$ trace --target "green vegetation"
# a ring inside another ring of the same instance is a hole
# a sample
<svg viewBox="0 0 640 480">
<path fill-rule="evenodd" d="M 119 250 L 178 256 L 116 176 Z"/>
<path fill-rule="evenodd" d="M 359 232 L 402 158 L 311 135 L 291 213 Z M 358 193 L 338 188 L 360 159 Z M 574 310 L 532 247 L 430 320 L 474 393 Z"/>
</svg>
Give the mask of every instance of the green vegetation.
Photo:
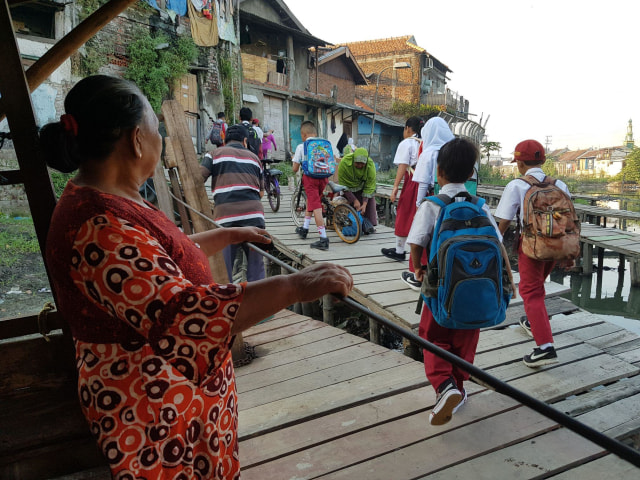
<svg viewBox="0 0 640 480">
<path fill-rule="evenodd" d="M 633 182 L 640 183 L 640 148 L 634 148 L 631 152 L 626 158 L 625 165 L 620 173 L 616 178 L 618 180 L 628 182 Z"/>
<path fill-rule="evenodd" d="M 36 253 L 40 251 L 33 223 L 31 218 L 23 217 L 11 217 L 4 214 L 0 213 L 0 255 L 3 267 L 8 267 L 19 264 L 25 254 Z"/>
<path fill-rule="evenodd" d="M 443 110 L 438 106 L 420 104 L 416 104 L 408 102 L 397 101 L 393 103 L 391 110 L 391 114 L 408 118 L 412 116 L 419 116 L 425 118 L 425 120 L 438 115 Z"/>
<path fill-rule="evenodd" d="M 224 106 L 226 118 L 235 120 L 234 117 L 236 113 L 236 104 L 233 86 L 234 78 L 238 78 L 239 74 L 236 68 L 235 69 L 230 58 L 219 49 L 218 65 L 224 102 Z"/>
<path fill-rule="evenodd" d="M 478 184 L 505 185 L 515 177 L 511 176 L 503 177 L 499 169 L 490 166 L 486 164 L 481 164 L 479 168 L 478 175 Z"/>
<path fill-rule="evenodd" d="M 295 174 L 293 173 L 292 162 L 282 162 L 277 164 L 276 168 L 283 172 L 279 179 L 279 183 L 282 187 L 288 185 L 289 177 L 293 177 Z"/>
<path fill-rule="evenodd" d="M 393 185 L 397 174 L 397 167 L 393 167 L 386 171 L 378 171 L 376 174 L 376 180 L 377 184 L 386 184 Z"/>
<path fill-rule="evenodd" d="M 483 157 L 486 156 L 488 161 L 489 160 L 491 152 L 494 151 L 500 151 L 502 147 L 501 146 L 500 142 L 495 142 L 491 141 L 493 142 L 485 142 L 481 143 L 481 152 Z"/>
<path fill-rule="evenodd" d="M 146 31 L 140 33 L 128 47 L 128 54 L 130 61 L 124 77 L 135 82 L 147 97 L 155 112 L 159 112 L 163 101 L 176 81 L 187 73 L 189 64 L 194 61 L 197 55 L 197 49 L 191 37 L 180 37 L 172 39 L 162 33 L 153 36 Z"/>
<path fill-rule="evenodd" d="M 50 169 L 49 172 L 54 188 L 56 198 L 60 197 L 69 179 L 73 177 L 76 173 L 61 173 L 57 171 Z"/>
</svg>

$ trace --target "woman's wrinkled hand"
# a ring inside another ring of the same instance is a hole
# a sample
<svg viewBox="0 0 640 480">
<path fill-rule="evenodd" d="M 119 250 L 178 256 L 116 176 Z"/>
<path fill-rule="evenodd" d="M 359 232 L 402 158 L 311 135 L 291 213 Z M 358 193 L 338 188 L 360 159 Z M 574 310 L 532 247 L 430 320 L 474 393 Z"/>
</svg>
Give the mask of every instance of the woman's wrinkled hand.
<svg viewBox="0 0 640 480">
<path fill-rule="evenodd" d="M 292 275 L 295 279 L 298 295 L 297 302 L 309 302 L 319 298 L 324 295 L 331 293 L 346 297 L 353 287 L 353 279 L 349 271 L 345 267 L 330 263 L 316 263 Z"/>
</svg>

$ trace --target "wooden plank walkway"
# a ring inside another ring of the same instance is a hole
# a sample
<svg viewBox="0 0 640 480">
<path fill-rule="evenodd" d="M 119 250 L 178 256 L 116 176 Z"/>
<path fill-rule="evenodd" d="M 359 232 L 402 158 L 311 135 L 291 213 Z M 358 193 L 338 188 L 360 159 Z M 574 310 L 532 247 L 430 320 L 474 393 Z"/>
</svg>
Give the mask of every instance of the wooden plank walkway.
<svg viewBox="0 0 640 480">
<path fill-rule="evenodd" d="M 330 240 L 330 247 L 328 251 L 313 250 L 308 246 L 318 238 L 313 221 L 307 240 L 302 240 L 294 233 L 295 228 L 290 215 L 290 202 L 291 190 L 283 186 L 283 196 L 280 209 L 276 214 L 272 212 L 265 202 L 266 229 L 275 237 L 278 249 L 290 258 L 302 265 L 308 265 L 315 262 L 329 261 L 347 267 L 354 278 L 355 287 L 351 296 L 357 301 L 373 311 L 385 316 L 399 325 L 412 330 L 417 330 L 419 323 L 419 316 L 415 311 L 419 294 L 407 286 L 401 279 L 401 273 L 408 269 L 408 255 L 406 262 L 397 262 L 384 257 L 380 252 L 381 247 L 395 247 L 395 237 L 392 228 L 381 225 L 376 226 L 376 233 L 362 237 L 354 244 L 346 244 L 331 230 L 327 229 Z M 546 285 L 547 296 L 557 296 L 571 289 L 549 281 Z M 512 301 L 512 306 L 520 305 L 522 300 L 518 297 Z M 519 277 L 516 272 L 513 279 L 517 282 Z"/>
<path fill-rule="evenodd" d="M 468 382 L 469 401 L 447 426 L 435 427 L 428 425 L 428 415 L 435 402 L 434 392 L 425 379 L 422 363 L 306 317 L 283 310 L 273 320 L 246 331 L 245 339 L 256 347 L 257 357 L 251 364 L 238 368 L 240 456 L 243 480 L 339 478 L 362 479 L 546 478 L 557 473 L 564 479 L 636 478 L 640 470 L 509 398 Z M 640 430 L 640 338 L 572 305 L 562 298 L 555 301 L 566 305 L 551 321 L 560 363 L 535 370 L 525 367 L 520 359 L 531 347 L 531 340 L 518 326 L 481 332 L 476 364 L 497 377 L 610 436 L 622 439 Z M 514 307 L 510 315 L 512 322 L 519 307 Z"/>
</svg>

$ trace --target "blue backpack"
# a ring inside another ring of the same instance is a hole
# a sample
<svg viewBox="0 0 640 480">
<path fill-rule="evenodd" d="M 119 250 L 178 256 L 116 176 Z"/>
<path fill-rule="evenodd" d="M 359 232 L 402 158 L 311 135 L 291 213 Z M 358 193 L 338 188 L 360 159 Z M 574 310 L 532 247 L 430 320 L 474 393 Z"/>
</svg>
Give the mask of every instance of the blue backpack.
<svg viewBox="0 0 640 480">
<path fill-rule="evenodd" d="M 331 144 L 328 140 L 314 137 L 308 139 L 304 142 L 303 151 L 302 169 L 304 174 L 312 178 L 327 178 L 335 174 L 336 164 Z"/>
<path fill-rule="evenodd" d="M 437 323 L 444 327 L 454 329 L 472 329 L 495 326 L 504 321 L 507 307 L 513 293 L 508 259 L 494 227 L 483 210 L 484 200 L 464 192 L 452 198 L 443 194 L 426 198 L 441 207 L 430 248 L 429 260 L 421 291 L 421 297 L 431 311 Z"/>
</svg>

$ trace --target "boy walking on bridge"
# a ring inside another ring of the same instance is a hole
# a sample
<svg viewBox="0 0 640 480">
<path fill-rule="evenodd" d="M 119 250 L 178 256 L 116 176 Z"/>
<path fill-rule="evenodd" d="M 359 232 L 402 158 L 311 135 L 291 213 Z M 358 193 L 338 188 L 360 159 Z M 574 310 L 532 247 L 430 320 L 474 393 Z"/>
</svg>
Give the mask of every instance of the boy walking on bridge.
<svg viewBox="0 0 640 480">
<path fill-rule="evenodd" d="M 321 200 L 324 190 L 329 182 L 329 178 L 313 178 L 303 172 L 302 177 L 302 182 L 307 198 L 307 206 L 303 227 L 297 227 L 295 231 L 301 239 L 306 239 L 310 224 L 312 213 L 316 224 L 320 238 L 309 246 L 311 248 L 322 250 L 328 250 L 329 246 L 329 240 L 327 236 L 324 221 L 322 214 L 322 204 Z M 302 141 L 297 147 L 292 160 L 293 164 L 293 172 L 297 172 L 300 168 L 305 156 L 304 146 L 306 141 L 311 138 L 317 137 L 317 130 L 313 122 L 309 121 L 302 122 L 300 130 Z"/>
<path fill-rule="evenodd" d="M 463 183 L 472 176 L 479 153 L 475 145 L 466 139 L 455 138 L 442 146 L 437 158 L 437 179 L 441 188 L 439 197 L 431 197 L 420 205 L 411 226 L 407 240 L 411 250 L 411 256 L 416 280 L 423 282 L 423 293 L 427 294 L 425 284 L 445 284 L 455 276 L 457 284 L 461 276 L 458 267 L 444 267 L 448 262 L 439 263 L 438 254 L 456 255 L 450 246 L 448 251 L 442 246 L 457 238 L 467 242 L 477 241 L 484 242 L 490 237 L 494 252 L 500 252 L 501 235 L 487 205 L 480 199 L 469 195 Z M 450 315 L 437 309 L 442 296 L 440 291 L 436 294 L 430 292 L 422 308 L 419 336 L 470 363 L 474 361 L 480 331 L 477 322 L 481 317 L 484 303 L 491 307 L 491 300 L 481 302 L 485 298 L 482 284 L 500 284 L 491 280 L 480 283 L 475 281 L 459 291 L 464 291 L 462 300 L 453 293 L 450 298 L 455 305 L 449 307 Z M 424 367 L 427 378 L 436 391 L 436 403 L 429 417 L 430 425 L 442 425 L 448 422 L 452 416 L 467 400 L 467 394 L 463 386 L 464 381 L 469 379 L 469 373 L 424 349 Z M 498 264 L 496 273 L 502 274 L 502 257 L 492 263 L 483 256 L 476 243 L 470 246 L 471 254 L 466 257 L 464 268 L 470 263 L 472 272 L 465 276 L 473 277 L 478 273 L 483 275 L 488 266 Z M 452 223 L 441 218 L 441 214 L 463 207 L 474 212 L 473 221 Z M 422 254 L 426 248 L 429 252 L 429 280 L 424 278 L 427 274 L 421 264 Z M 461 320 L 456 326 L 450 328 L 440 324 L 454 318 Z M 473 305 L 473 311 L 460 314 L 465 302 Z M 505 305 L 501 304 L 497 316 L 500 321 L 504 320 Z M 473 224 L 474 228 L 464 232 L 460 224 Z M 487 298 L 496 300 L 495 292 Z M 440 243 L 444 234 L 449 240 Z M 454 228 L 460 233 L 452 234 Z M 436 271 L 441 267 L 446 271 Z M 453 292 L 458 287 L 452 286 Z"/>
<path fill-rule="evenodd" d="M 534 338 L 536 346 L 531 353 L 523 357 L 523 361 L 526 366 L 534 368 L 558 362 L 557 355 L 553 343 L 553 338 L 548 314 L 545 304 L 545 280 L 554 268 L 556 261 L 546 261 L 533 258 L 523 252 L 523 236 L 518 243 L 518 266 L 520 277 L 518 289 L 524 304 L 525 316 L 521 317 L 519 323 L 526 333 Z M 549 182 L 541 167 L 546 161 L 544 146 L 534 140 L 524 140 L 516 146 L 512 163 L 517 163 L 518 170 L 523 177 L 512 180 L 505 188 L 495 213 L 501 233 L 505 234 L 514 218 L 524 225 L 525 196 L 532 187 L 531 182 Z M 556 187 L 570 197 L 567 185 L 559 180 L 553 180 Z"/>
</svg>

